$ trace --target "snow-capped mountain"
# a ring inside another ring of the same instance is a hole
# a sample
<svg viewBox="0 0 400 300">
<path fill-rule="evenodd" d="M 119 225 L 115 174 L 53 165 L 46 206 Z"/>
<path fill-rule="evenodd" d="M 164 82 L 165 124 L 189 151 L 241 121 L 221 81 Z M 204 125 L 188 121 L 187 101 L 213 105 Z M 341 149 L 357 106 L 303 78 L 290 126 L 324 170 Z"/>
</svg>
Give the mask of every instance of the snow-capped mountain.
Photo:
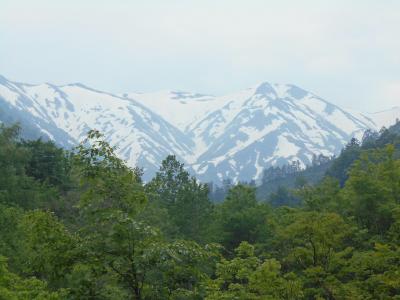
<svg viewBox="0 0 400 300">
<path fill-rule="evenodd" d="M 139 103 L 131 99 L 126 99 L 86 87 L 80 84 L 73 84 L 62 86 L 55 86 L 51 84 L 31 85 L 11 82 L 1 77 L 0 82 L 0 110 L 10 115 L 18 115 L 13 121 L 21 121 L 23 125 L 34 126 L 44 135 L 67 147 L 75 145 L 86 136 L 88 130 L 95 128 L 101 131 L 112 145 L 117 146 L 119 155 L 131 165 L 137 164 L 146 169 L 147 174 L 152 174 L 158 169 L 160 161 L 173 152 L 182 161 L 186 155 L 192 153 L 193 144 L 192 140 L 156 114 Z"/>
<path fill-rule="evenodd" d="M 149 179 L 158 168 L 162 160 L 169 154 L 174 154 L 190 168 L 201 180 L 218 182 L 227 177 L 237 180 L 258 179 L 266 167 L 298 160 L 304 165 L 310 164 L 313 154 L 335 155 L 353 136 L 361 137 L 364 130 L 369 128 L 377 130 L 383 125 L 394 123 L 395 117 L 400 116 L 400 108 L 376 114 L 365 114 L 347 111 L 327 102 L 313 94 L 293 85 L 263 83 L 240 92 L 220 97 L 186 92 L 168 91 L 153 93 L 132 93 L 116 95 L 92 89 L 81 84 L 58 86 L 50 84 L 32 85 L 13 82 L 0 76 L 0 121 L 20 121 L 23 126 L 55 140 L 59 144 L 66 147 L 71 147 L 83 139 L 89 129 L 96 128 L 103 132 L 111 144 L 118 147 L 118 154 L 132 166 L 137 165 L 145 168 L 145 179 Z"/>
<path fill-rule="evenodd" d="M 259 179 L 264 168 L 271 165 L 277 165 L 298 160 L 304 165 L 310 164 L 313 154 L 323 154 L 329 156 L 337 154 L 352 137 L 361 138 L 364 131 L 369 128 L 376 130 L 395 119 L 388 118 L 389 114 L 377 116 L 380 122 L 375 122 L 371 115 L 347 111 L 325 101 L 319 97 L 294 85 L 271 84 L 265 82 L 234 94 L 219 97 L 179 92 L 167 92 L 155 94 L 126 94 L 128 98 L 133 98 L 152 109 L 160 112 L 165 119 L 177 126 L 194 141 L 193 156 L 188 156 L 187 160 L 200 179 L 218 182 L 225 178 L 240 180 Z"/>
</svg>

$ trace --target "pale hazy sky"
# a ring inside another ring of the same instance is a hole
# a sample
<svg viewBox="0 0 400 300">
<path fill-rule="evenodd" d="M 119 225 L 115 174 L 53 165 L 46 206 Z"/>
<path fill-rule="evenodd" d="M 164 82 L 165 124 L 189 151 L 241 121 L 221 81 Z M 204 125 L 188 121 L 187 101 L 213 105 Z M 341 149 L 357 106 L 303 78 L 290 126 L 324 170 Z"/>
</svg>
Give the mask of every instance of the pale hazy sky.
<svg viewBox="0 0 400 300">
<path fill-rule="evenodd" d="M 382 110 L 400 104 L 400 0 L 328 0 L 294 0 L 290 1 L 246 0 L 158 0 L 107 0 L 0 0 L 0 73 L 12 80 L 34 83 L 49 82 L 57 84 L 80 82 L 98 89 L 115 92 L 150 91 L 169 89 L 187 90 L 219 95 L 240 90 L 263 81 L 295 84 L 313 92 L 329 101 L 342 106 L 367 111 Z"/>
</svg>

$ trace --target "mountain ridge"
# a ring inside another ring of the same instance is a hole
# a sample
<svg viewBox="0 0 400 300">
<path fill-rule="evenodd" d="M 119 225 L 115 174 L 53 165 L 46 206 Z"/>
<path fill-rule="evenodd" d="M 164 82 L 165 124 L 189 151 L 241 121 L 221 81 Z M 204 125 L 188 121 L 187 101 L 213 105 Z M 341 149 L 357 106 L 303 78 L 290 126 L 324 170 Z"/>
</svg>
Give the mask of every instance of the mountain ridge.
<svg viewBox="0 0 400 300">
<path fill-rule="evenodd" d="M 0 75 L 0 109 L 3 113 L 1 118 L 15 119 L 36 130 L 65 147 L 71 147 L 81 141 L 88 130 L 94 128 L 103 132 L 110 143 L 118 147 L 117 153 L 132 166 L 137 165 L 145 168 L 145 179 L 149 179 L 156 171 L 162 160 L 169 154 L 174 154 L 188 166 L 189 170 L 203 181 L 221 182 L 225 178 L 230 178 L 236 181 L 247 181 L 260 178 L 263 169 L 271 165 L 277 165 L 299 160 L 303 166 L 310 163 L 313 154 L 333 155 L 338 154 L 344 145 L 353 137 L 360 138 L 366 129 L 379 130 L 382 125 L 389 126 L 389 118 L 400 116 L 400 110 L 391 110 L 380 113 L 368 114 L 343 109 L 293 84 L 274 84 L 263 82 L 242 91 L 221 96 L 217 96 L 181 91 L 165 91 L 149 93 L 134 93 L 114 94 L 91 88 L 81 83 L 76 83 L 58 86 L 48 83 L 33 85 L 10 81 Z"/>
</svg>

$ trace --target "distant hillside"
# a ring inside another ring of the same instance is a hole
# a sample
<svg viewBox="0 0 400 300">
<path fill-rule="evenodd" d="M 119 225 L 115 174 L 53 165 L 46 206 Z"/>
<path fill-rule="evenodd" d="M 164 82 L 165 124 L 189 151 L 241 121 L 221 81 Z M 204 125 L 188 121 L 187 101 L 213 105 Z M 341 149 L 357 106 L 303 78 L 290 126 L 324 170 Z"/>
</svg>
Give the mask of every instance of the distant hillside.
<svg viewBox="0 0 400 300">
<path fill-rule="evenodd" d="M 331 166 L 334 161 L 330 160 L 322 164 L 308 167 L 304 170 L 293 174 L 288 174 L 287 176 L 270 180 L 264 181 L 261 185 L 257 187 L 257 198 L 260 200 L 265 200 L 269 197 L 271 193 L 276 193 L 281 186 L 287 189 L 292 189 L 296 188 L 300 184 L 305 184 L 305 183 L 313 185 L 318 183 L 325 175 L 327 171 Z"/>
</svg>

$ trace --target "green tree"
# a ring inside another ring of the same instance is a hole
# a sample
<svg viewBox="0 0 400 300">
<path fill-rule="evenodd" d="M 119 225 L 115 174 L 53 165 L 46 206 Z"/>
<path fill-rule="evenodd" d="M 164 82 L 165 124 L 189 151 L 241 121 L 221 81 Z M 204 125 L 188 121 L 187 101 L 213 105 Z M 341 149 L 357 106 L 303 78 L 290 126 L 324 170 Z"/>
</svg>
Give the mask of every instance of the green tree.
<svg viewBox="0 0 400 300">
<path fill-rule="evenodd" d="M 350 283 L 366 294 L 365 298 L 376 299 L 397 299 L 400 294 L 400 274 L 399 270 L 400 260 L 400 248 L 398 245 L 378 244 L 377 242 L 372 250 L 357 252 L 350 260 L 348 266 L 345 270 L 346 275 L 354 275 L 353 281 Z"/>
<path fill-rule="evenodd" d="M 7 127 L 0 123 L 0 203 L 5 203 L 9 205 L 18 205 L 24 208 L 29 208 L 42 207 L 54 199 L 58 197 L 56 189 L 50 189 L 26 174 L 26 169 L 30 155 L 29 149 L 18 146 L 20 130 L 18 125 Z"/>
<path fill-rule="evenodd" d="M 283 186 L 279 186 L 276 192 L 271 193 L 268 199 L 268 203 L 269 203 L 273 206 L 285 206 L 283 205 L 290 206 L 297 206 L 299 203 L 299 201 L 292 192 L 285 187 Z"/>
<path fill-rule="evenodd" d="M 173 224 L 177 229 L 176 237 L 194 240 L 198 242 L 204 243 L 208 240 L 209 230 L 209 225 L 211 221 L 211 215 L 213 207 L 208 197 L 208 188 L 206 184 L 200 183 L 185 170 L 183 164 L 176 160 L 175 156 L 169 155 L 162 163 L 162 165 L 154 178 L 147 186 L 147 191 L 150 196 L 150 201 L 154 201 L 167 210 Z"/>
<path fill-rule="evenodd" d="M 181 293 L 195 297 L 203 276 L 200 267 L 206 265 L 206 250 L 194 243 L 184 242 L 166 242 L 155 228 L 137 219 L 142 210 L 146 208 L 146 195 L 141 182 L 137 177 L 135 170 L 127 167 L 123 161 L 116 157 L 114 151 L 98 132 L 92 131 L 78 149 L 75 159 L 77 171 L 80 175 L 82 192 L 79 206 L 81 226 L 79 232 L 87 258 L 74 271 L 69 280 L 74 281 L 73 294 L 78 298 L 88 298 L 92 295 L 106 298 L 110 291 L 110 286 L 101 285 L 100 282 L 117 282 L 114 293 L 128 299 L 162 299 L 176 296 Z M 90 279 L 95 284 L 89 284 L 89 280 L 79 280 L 79 273 Z M 83 290 L 82 285 L 89 288 Z"/>
<path fill-rule="evenodd" d="M 345 187 L 344 192 L 347 199 L 350 212 L 356 219 L 361 226 L 368 229 L 371 233 L 383 236 L 390 227 L 394 221 L 394 211 L 396 207 L 400 202 L 400 161 L 394 159 L 394 147 L 391 144 L 384 149 L 363 153 L 360 160 L 356 161 L 353 167 L 350 171 L 350 176 Z"/>
<path fill-rule="evenodd" d="M 235 249 L 242 241 L 246 241 L 250 243 L 263 242 L 268 236 L 268 229 L 266 225 L 267 218 L 270 211 L 269 207 L 266 204 L 257 202 L 254 188 L 252 187 L 241 185 L 237 185 L 230 190 L 225 201 L 216 207 L 215 222 L 217 240 L 229 251 Z"/>
<path fill-rule="evenodd" d="M 277 252 L 285 269 L 291 270 L 300 274 L 304 285 L 305 296 L 310 298 L 319 297 L 331 299 L 335 299 L 335 295 L 344 288 L 342 283 L 337 275 L 342 268 L 346 257 L 351 257 L 357 236 L 357 230 L 354 226 L 347 224 L 340 215 L 333 213 L 321 213 L 312 211 L 310 212 L 298 212 L 291 215 L 291 220 L 290 224 L 279 228 L 277 232 Z"/>
<path fill-rule="evenodd" d="M 67 188 L 69 183 L 70 161 L 69 157 L 65 150 L 56 146 L 52 141 L 45 142 L 40 139 L 33 141 L 23 141 L 18 144 L 19 148 L 23 148 L 29 153 L 25 169 L 28 176 L 32 177 L 40 182 L 55 186 L 63 190 Z"/>
<path fill-rule="evenodd" d="M 360 158 L 361 150 L 360 143 L 357 139 L 353 138 L 346 146 L 341 152 L 339 157 L 333 161 L 333 163 L 330 167 L 326 172 L 328 176 L 336 178 L 339 182 L 342 187 L 348 178 L 348 172 L 355 161 Z"/>
<path fill-rule="evenodd" d="M 125 162 L 115 155 L 115 149 L 108 144 L 104 139 L 103 135 L 95 130 L 88 132 L 88 137 L 79 145 L 75 159 L 75 170 L 79 175 L 82 194 L 78 205 L 82 214 L 87 218 L 92 218 L 100 220 L 108 215 L 111 210 L 120 211 L 130 215 L 134 215 L 138 213 L 143 206 L 147 199 L 142 186 L 140 178 L 137 178 L 137 172 L 133 169 L 126 166 Z"/>
<path fill-rule="evenodd" d="M 342 213 L 346 208 L 346 204 L 343 199 L 340 186 L 338 180 L 332 177 L 326 176 L 317 186 L 306 186 L 296 191 L 296 195 L 300 198 L 303 203 L 304 207 L 308 210 L 312 211 L 329 212 L 333 212 Z"/>
<path fill-rule="evenodd" d="M 0 203 L 0 255 L 13 258 L 17 249 L 20 238 L 16 231 L 19 221 L 23 214 L 22 208 L 14 207 L 9 207 L 5 205 Z"/>
<path fill-rule="evenodd" d="M 47 289 L 46 283 L 37 279 L 33 277 L 28 279 L 24 279 L 13 273 L 8 270 L 7 262 L 6 257 L 0 256 L 0 300 L 58 300 L 65 299 L 66 295 L 66 291 L 61 290 L 57 292 L 52 292 Z"/>
<path fill-rule="evenodd" d="M 302 296 L 301 288 L 301 284 L 293 273 L 286 276 L 282 276 L 280 263 L 274 259 L 261 260 L 255 256 L 254 247 L 246 242 L 242 242 L 235 251 L 236 255 L 233 259 L 229 260 L 223 258 L 217 265 L 215 280 L 210 280 L 208 286 L 208 291 L 206 299 L 210 300 L 229 299 L 241 299 L 245 300 L 256 299 L 298 299 Z"/>
<path fill-rule="evenodd" d="M 44 211 L 34 210 L 26 213 L 22 216 L 17 225 L 18 241 L 17 255 L 15 264 L 22 274 L 26 276 L 34 276 L 39 279 L 48 282 L 50 288 L 56 289 L 60 287 L 65 287 L 65 275 L 69 273 L 72 267 L 77 260 L 79 255 L 79 239 L 74 235 L 68 232 L 64 225 L 58 221 L 52 213 Z"/>
</svg>

